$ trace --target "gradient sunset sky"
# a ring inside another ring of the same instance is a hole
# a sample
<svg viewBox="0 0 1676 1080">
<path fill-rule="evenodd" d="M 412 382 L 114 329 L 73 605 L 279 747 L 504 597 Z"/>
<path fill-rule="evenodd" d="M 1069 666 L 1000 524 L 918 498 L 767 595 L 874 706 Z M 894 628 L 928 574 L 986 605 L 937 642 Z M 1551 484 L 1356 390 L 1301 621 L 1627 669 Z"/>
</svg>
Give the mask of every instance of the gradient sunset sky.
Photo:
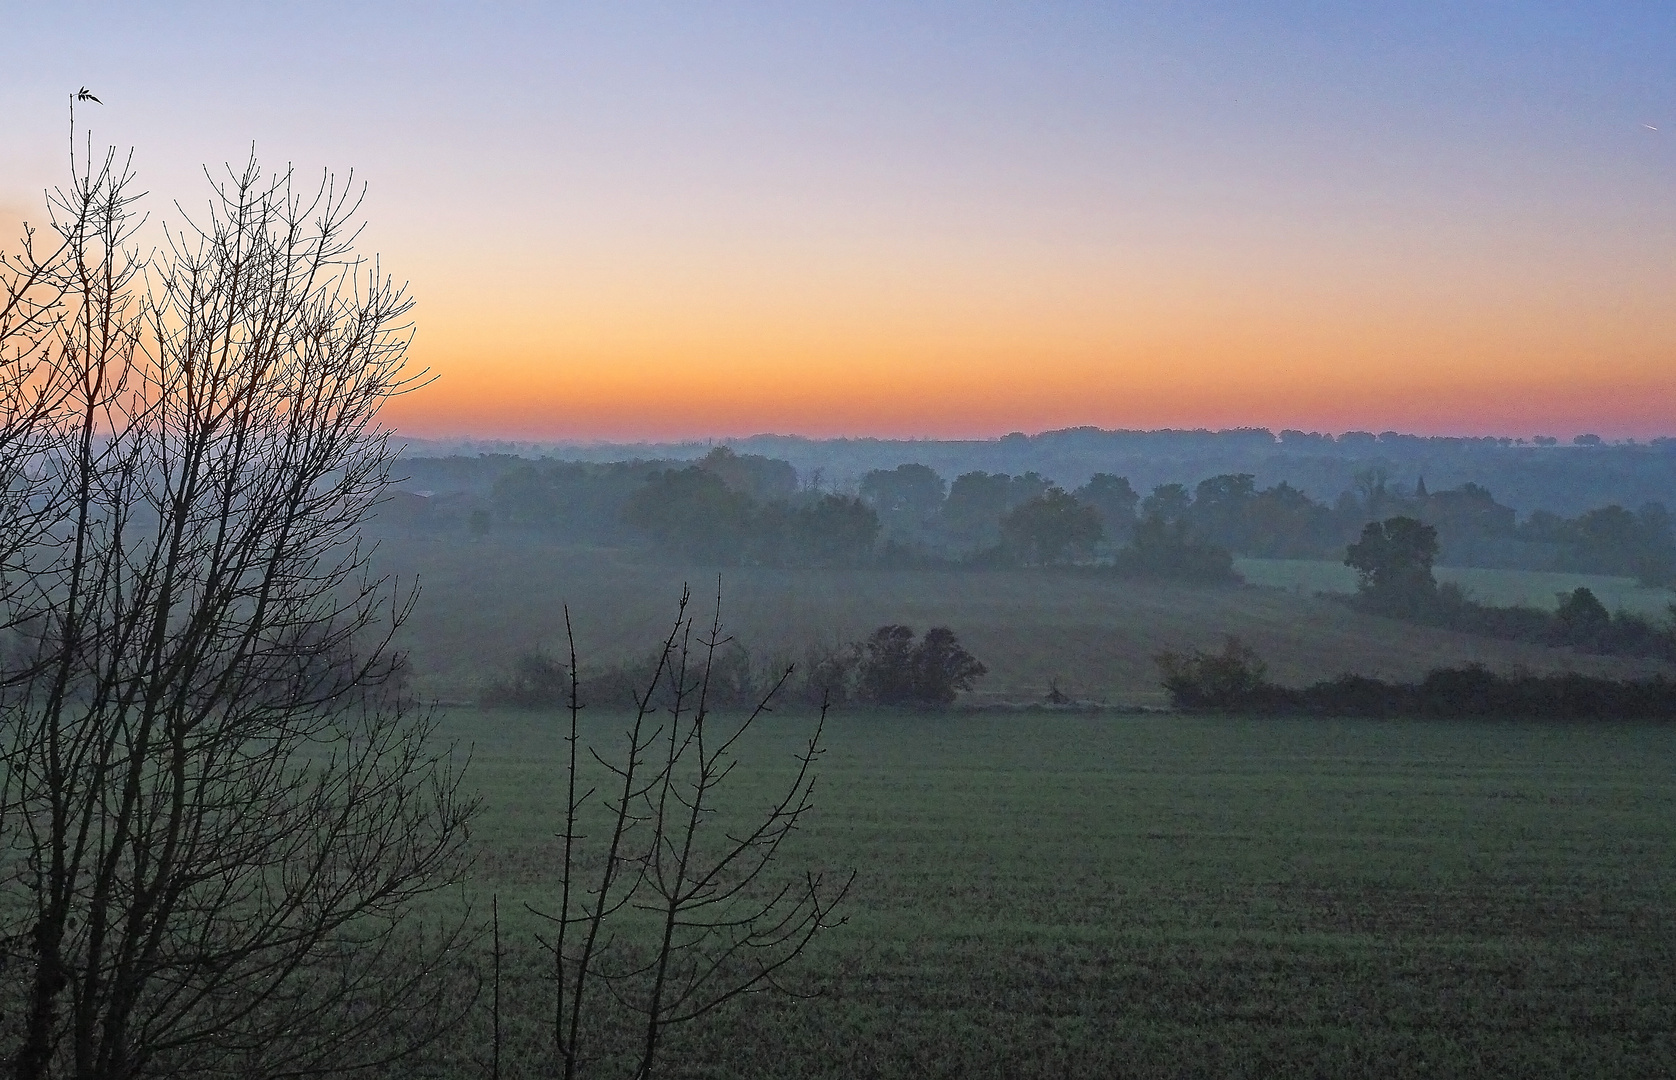
<svg viewBox="0 0 1676 1080">
<path fill-rule="evenodd" d="M 387 414 L 403 433 L 552 440 L 678 438 L 753 434 L 979 436 L 1080 425 L 1400 430 L 1459 434 L 1648 436 L 1676 430 L 1676 10 L 1666 3 L 636 4 L 25 4 L 6 13 L 7 63 L 0 73 L 0 247 L 64 173 L 66 95 L 84 83 L 106 103 L 78 113 L 100 142 L 131 146 L 155 216 L 201 198 L 200 164 L 242 159 L 253 141 L 264 163 L 354 171 L 371 184 L 366 242 L 419 298 L 413 359 L 440 377 Z"/>
</svg>

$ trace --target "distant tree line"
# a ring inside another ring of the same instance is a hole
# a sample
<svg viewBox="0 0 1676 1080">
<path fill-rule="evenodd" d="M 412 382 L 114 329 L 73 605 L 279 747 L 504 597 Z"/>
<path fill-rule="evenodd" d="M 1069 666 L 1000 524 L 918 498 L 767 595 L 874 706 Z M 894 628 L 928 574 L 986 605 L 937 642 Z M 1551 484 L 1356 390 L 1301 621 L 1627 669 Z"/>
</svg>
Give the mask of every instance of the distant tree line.
<svg viewBox="0 0 1676 1080">
<path fill-rule="evenodd" d="M 1627 575 L 1651 586 L 1676 582 L 1676 533 L 1665 505 L 1651 501 L 1635 511 L 1611 504 L 1569 518 L 1539 510 L 1524 519 L 1477 483 L 1429 492 L 1422 477 L 1411 488 L 1394 482 L 1382 467 L 1363 469 L 1333 503 L 1319 501 L 1286 482 L 1259 489 L 1252 473 L 1220 473 L 1194 485 L 1160 484 L 1143 497 L 1127 477 L 1100 472 L 1073 490 L 1037 473 L 966 472 L 949 481 L 924 463 L 866 472 L 850 494 L 820 489 L 818 475 L 804 485 L 789 462 L 717 447 L 697 461 L 644 460 L 621 462 L 534 461 L 486 454 L 473 475 L 463 459 L 414 463 L 419 474 L 456 487 L 443 495 L 416 489 L 394 495 L 378 512 L 394 528 L 465 527 L 482 534 L 500 529 L 559 541 L 611 544 L 651 543 L 682 558 L 736 565 L 1029 566 L 1108 565 L 1121 574 L 1231 581 L 1233 558 L 1338 558 L 1369 522 L 1408 517 L 1436 530 L 1439 563 Z"/>
<path fill-rule="evenodd" d="M 1165 687 L 1177 707 L 1188 710 L 1374 717 L 1498 718 L 1567 721 L 1610 721 L 1640 719 L 1676 719 L 1676 681 L 1663 677 L 1621 680 L 1572 673 L 1500 675 L 1477 665 L 1433 670 L 1417 683 L 1395 683 L 1349 673 L 1300 688 L 1290 688 L 1268 681 L 1266 667 L 1254 651 L 1236 637 L 1228 636 L 1221 652 L 1161 653 L 1156 657 Z"/>
<path fill-rule="evenodd" d="M 909 626 L 892 624 L 880 626 L 866 638 L 835 647 L 811 648 L 798 660 L 776 651 L 756 654 L 735 640 L 718 647 L 709 661 L 707 699 L 715 708 L 747 708 L 773 693 L 778 701 L 810 707 L 885 706 L 940 707 L 952 704 L 961 692 L 969 691 L 988 671 L 948 627 L 932 627 L 921 637 Z M 635 708 L 646 687 L 672 699 L 678 688 L 675 673 L 668 669 L 661 653 L 574 673 L 564 660 L 538 649 L 523 653 L 502 676 L 486 686 L 480 700 L 489 707 L 558 709 L 569 701 L 573 686 L 581 702 L 600 707 Z"/>
<path fill-rule="evenodd" d="M 1569 518 L 1538 509 L 1519 522 L 1514 508 L 1499 504 L 1489 490 L 1471 482 L 1449 490 L 1429 492 L 1422 477 L 1410 491 L 1391 484 L 1382 470 L 1370 470 L 1358 475 L 1356 490 L 1340 497 L 1344 520 L 1376 521 L 1399 516 L 1417 520 L 1437 530 L 1440 562 L 1450 564 L 1567 571 L 1633 577 L 1645 585 L 1667 585 L 1676 580 L 1676 539 L 1668 510 L 1661 502 L 1647 502 L 1635 513 L 1617 505 L 1599 507 Z"/>
<path fill-rule="evenodd" d="M 1493 637 L 1569 647 L 1586 652 L 1676 660 L 1676 605 L 1671 608 L 1671 618 L 1658 622 L 1628 611 L 1609 612 L 1590 588 L 1580 587 L 1557 596 L 1557 606 L 1552 612 L 1524 605 L 1501 606 L 1476 603 L 1455 583 L 1437 583 L 1433 568 L 1439 549 L 1438 528 L 1410 517 L 1398 516 L 1366 524 L 1359 539 L 1347 547 L 1344 562 L 1358 573 L 1358 590 L 1350 602 L 1371 613 Z"/>
<path fill-rule="evenodd" d="M 1014 433 L 1000 438 L 961 440 L 820 439 L 764 435 L 729 442 L 734 452 L 790 461 L 802 476 L 857 477 L 907 461 L 922 463 L 946 478 L 977 471 L 1021 476 L 1032 471 L 1057 478 L 1070 491 L 1098 472 L 1127 476 L 1141 493 L 1163 482 L 1251 472 L 1263 488 L 1283 482 L 1331 501 L 1337 492 L 1353 489 L 1357 473 L 1379 469 L 1411 486 L 1422 475 L 1440 489 L 1472 481 L 1489 488 L 1524 514 L 1540 509 L 1571 517 L 1611 503 L 1632 508 L 1667 497 L 1676 478 L 1676 439 L 1614 443 L 1588 436 L 1576 439 L 1418 436 L 1391 431 L 1329 433 L 1255 428 L 1221 430 L 1110 430 L 1082 427 L 1030 434 Z M 568 446 L 547 451 L 553 458 L 596 461 L 700 457 L 707 449 L 688 443 Z M 416 460 L 413 464 L 416 488 L 446 489 L 450 484 Z"/>
<path fill-rule="evenodd" d="M 1499 504 L 1488 490 L 1475 484 L 1429 493 L 1422 478 L 1411 491 L 1392 484 L 1381 469 L 1366 470 L 1330 505 L 1286 483 L 1259 489 L 1252 473 L 1220 474 L 1195 485 L 1162 484 L 1142 499 L 1127 478 L 1101 472 L 1068 494 L 1040 475 L 964 474 L 948 484 L 927 466 L 912 464 L 866 474 L 859 493 L 879 514 L 885 536 L 893 543 L 988 563 L 1051 564 L 1100 558 L 1129 573 L 1206 579 L 1232 576 L 1231 557 L 1336 558 L 1369 521 L 1408 516 L 1435 529 L 1444 561 L 1469 565 L 1498 565 L 1632 576 L 1647 584 L 1666 584 L 1676 577 L 1676 540 L 1664 505 L 1650 502 L 1635 514 L 1614 505 L 1568 519 L 1541 511 L 1518 523 L 1515 509 Z"/>
</svg>

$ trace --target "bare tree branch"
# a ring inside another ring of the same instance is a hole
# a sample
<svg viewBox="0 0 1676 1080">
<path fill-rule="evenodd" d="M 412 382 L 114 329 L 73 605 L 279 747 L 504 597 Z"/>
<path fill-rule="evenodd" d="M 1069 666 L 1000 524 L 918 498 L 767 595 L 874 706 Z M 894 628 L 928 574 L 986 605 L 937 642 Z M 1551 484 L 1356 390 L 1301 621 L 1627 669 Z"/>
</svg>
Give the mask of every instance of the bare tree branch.
<svg viewBox="0 0 1676 1080">
<path fill-rule="evenodd" d="M 463 875 L 465 823 L 474 808 L 449 753 L 433 748 L 433 721 L 400 694 L 401 659 L 389 646 L 414 597 L 372 573 L 357 527 L 386 484 L 392 453 L 376 415 L 384 402 L 416 384 L 404 368 L 411 302 L 402 287 L 353 252 L 359 196 L 327 176 L 313 189 L 249 163 L 213 186 L 209 210 L 148 256 L 134 250 L 133 172 L 108 153 L 96 169 L 90 154 L 51 203 L 60 247 L 37 263 L 31 234 L 5 269 L 0 391 L 0 624 L 9 634 L 0 662 L 0 943 L 27 978 L 9 982 L 0 1008 L 23 1019 L 8 1056 L 17 1077 L 222 1073 L 304 1076 L 392 1060 L 424 1038 L 413 1018 L 459 1004 L 437 976 L 460 943 L 460 921 L 422 938 L 412 905 Z"/>
</svg>

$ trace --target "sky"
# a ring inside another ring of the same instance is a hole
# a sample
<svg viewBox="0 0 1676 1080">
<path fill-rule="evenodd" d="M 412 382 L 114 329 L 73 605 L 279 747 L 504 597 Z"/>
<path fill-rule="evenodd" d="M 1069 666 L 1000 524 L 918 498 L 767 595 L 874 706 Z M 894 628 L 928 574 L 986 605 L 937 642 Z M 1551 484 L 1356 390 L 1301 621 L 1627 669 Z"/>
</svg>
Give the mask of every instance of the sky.
<svg viewBox="0 0 1676 1080">
<path fill-rule="evenodd" d="M 410 435 L 556 440 L 702 439 L 770 432 L 817 436 L 974 437 L 1075 426 L 1358 429 L 1446 434 L 1656 436 L 1676 429 L 1676 5 L 1645 3 L 949 3 L 733 4 L 223 3 L 31 4 L 8 10 L 0 95 L 0 248 L 66 173 L 66 99 L 84 84 L 105 102 L 77 113 L 97 141 L 129 148 L 159 221 L 204 198 L 203 170 L 256 153 L 266 165 L 349 173 L 369 184 L 363 245 L 417 297 L 411 361 L 436 379 L 387 407 L 386 420 Z"/>
</svg>

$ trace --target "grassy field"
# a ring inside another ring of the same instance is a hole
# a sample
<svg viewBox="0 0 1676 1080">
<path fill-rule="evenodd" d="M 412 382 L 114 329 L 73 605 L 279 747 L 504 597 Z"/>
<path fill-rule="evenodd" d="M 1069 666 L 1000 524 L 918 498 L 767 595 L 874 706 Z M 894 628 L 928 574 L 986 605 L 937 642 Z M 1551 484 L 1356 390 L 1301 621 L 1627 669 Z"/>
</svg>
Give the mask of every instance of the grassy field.
<svg viewBox="0 0 1676 1080">
<path fill-rule="evenodd" d="M 786 651 L 798 658 L 807 644 L 858 639 L 883 623 L 950 626 L 992 672 L 978 686 L 978 700 L 1038 701 L 1053 683 L 1077 698 L 1136 704 L 1163 703 L 1152 656 L 1164 649 L 1215 647 L 1225 633 L 1239 634 L 1255 646 L 1279 681 L 1296 685 L 1350 671 L 1390 678 L 1414 678 L 1433 667 L 1478 661 L 1494 668 L 1567 669 L 1616 674 L 1653 670 L 1650 664 L 1475 637 L 1369 616 L 1303 592 L 1257 587 L 1198 587 L 1085 574 L 1020 571 L 975 572 L 791 571 L 736 569 L 725 574 L 725 622 L 739 639 L 758 652 Z M 715 571 L 647 563 L 628 552 L 508 543 L 386 540 L 379 550 L 379 567 L 424 588 L 404 637 L 425 690 L 445 698 L 470 699 L 480 682 L 533 646 L 563 647 L 563 605 L 571 605 L 583 658 L 598 663 L 649 653 L 666 630 L 682 581 L 692 581 L 706 607 L 715 589 Z"/>
<path fill-rule="evenodd" d="M 817 814 L 787 864 L 857 868 L 846 925 L 820 940 L 803 969 L 824 991 L 814 1000 L 757 999 L 688 1034 L 671 1075 L 777 1077 L 1437 1076 L 1650 1077 L 1676 1073 L 1676 729 L 1666 727 L 1296 721 L 962 713 L 943 715 L 844 714 L 831 719 Z M 458 710 L 445 715 L 445 730 L 475 746 L 472 774 L 488 801 L 477 827 L 482 888 L 498 890 L 503 913 L 550 890 L 557 791 L 557 717 Z M 810 721 L 774 716 L 749 748 L 736 795 L 744 806 L 764 800 Z M 547 988 L 533 978 L 510 989 L 514 1031 L 535 1042 Z M 509 934 L 526 974 L 540 967 L 515 916 Z M 590 735 L 604 739 L 620 721 L 594 717 Z"/>
<path fill-rule="evenodd" d="M 1434 573 L 1440 582 L 1453 582 L 1465 589 L 1473 600 L 1494 605 L 1528 605 L 1551 611 L 1556 605 L 1556 594 L 1570 592 L 1579 587 L 1589 587 L 1610 611 L 1624 610 L 1657 618 L 1666 617 L 1676 597 L 1669 589 L 1642 587 L 1632 578 L 1572 573 L 1452 567 L 1438 567 Z M 1320 560 L 1238 559 L 1235 567 L 1252 584 L 1314 593 L 1318 591 L 1355 592 L 1356 572 L 1340 562 Z"/>
</svg>

